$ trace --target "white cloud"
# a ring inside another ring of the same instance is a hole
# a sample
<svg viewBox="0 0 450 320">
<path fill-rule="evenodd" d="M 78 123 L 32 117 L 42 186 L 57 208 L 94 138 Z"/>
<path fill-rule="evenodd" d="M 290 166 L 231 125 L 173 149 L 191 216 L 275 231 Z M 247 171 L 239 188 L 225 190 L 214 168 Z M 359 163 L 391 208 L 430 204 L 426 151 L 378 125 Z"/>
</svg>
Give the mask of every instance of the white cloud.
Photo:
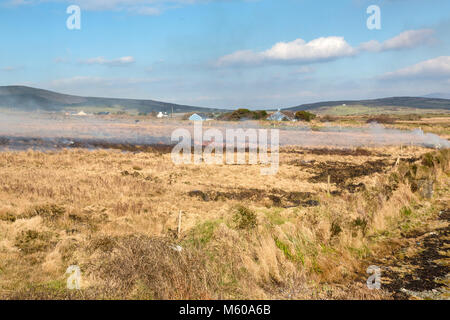
<svg viewBox="0 0 450 320">
<path fill-rule="evenodd" d="M 422 79 L 427 78 L 431 79 L 444 78 L 450 78 L 450 56 L 442 56 L 433 59 L 427 60 L 405 68 L 392 72 L 390 72 L 385 74 L 380 78 L 385 79 Z"/>
<path fill-rule="evenodd" d="M 360 44 L 360 49 L 367 51 L 372 51 L 376 52 L 392 50 L 398 50 L 414 48 L 422 45 L 430 43 L 434 40 L 431 36 L 434 34 L 434 30 L 430 29 L 422 29 L 418 30 L 411 30 L 405 31 L 396 36 L 381 43 L 375 40 L 373 40 Z"/>
<path fill-rule="evenodd" d="M 279 60 L 293 60 L 310 62 L 308 61 L 327 60 L 340 57 L 353 55 L 355 51 L 344 39 L 343 37 L 320 37 L 322 38 L 315 39 L 307 43 L 303 39 L 298 39 L 288 43 L 280 42 L 275 45 L 270 49 L 263 53 L 268 59 Z"/>
<path fill-rule="evenodd" d="M 354 55 L 358 52 L 346 42 L 343 37 L 321 37 L 308 42 L 302 39 L 297 39 L 290 42 L 280 42 L 276 44 L 271 48 L 262 52 L 255 52 L 250 50 L 242 51 L 238 51 L 228 55 L 219 58 L 216 64 L 219 66 L 238 65 L 255 65 L 263 63 L 312 63 L 333 60 Z"/>
<path fill-rule="evenodd" d="M 97 57 L 84 60 L 80 60 L 80 63 L 90 65 L 99 64 L 97 65 L 118 66 L 124 66 L 129 65 L 134 63 L 135 61 L 134 57 L 130 56 L 124 56 L 126 57 L 121 57 L 116 59 L 108 60 L 103 57 Z"/>
<path fill-rule="evenodd" d="M 218 59 L 217 64 L 218 66 L 235 65 L 239 65 L 243 64 L 247 65 L 254 64 L 258 64 L 264 61 L 264 58 L 262 54 L 259 54 L 254 52 L 250 50 L 241 50 L 243 51 L 238 51 L 228 55 L 222 57 Z"/>
<path fill-rule="evenodd" d="M 334 36 L 317 38 L 308 42 L 302 39 L 297 39 L 290 42 L 279 42 L 269 49 L 261 52 L 255 52 L 251 50 L 247 50 L 237 51 L 228 55 L 223 56 L 216 61 L 216 66 L 228 66 L 259 65 L 265 63 L 296 63 L 301 64 L 314 63 L 334 60 L 345 57 L 353 56 L 363 51 L 379 52 L 393 50 L 409 49 L 430 43 L 434 41 L 432 37 L 434 30 L 430 29 L 422 29 L 418 30 L 408 30 L 403 32 L 396 36 L 381 43 L 375 40 L 373 40 L 360 44 L 358 48 L 354 48 L 342 37 Z"/>
</svg>

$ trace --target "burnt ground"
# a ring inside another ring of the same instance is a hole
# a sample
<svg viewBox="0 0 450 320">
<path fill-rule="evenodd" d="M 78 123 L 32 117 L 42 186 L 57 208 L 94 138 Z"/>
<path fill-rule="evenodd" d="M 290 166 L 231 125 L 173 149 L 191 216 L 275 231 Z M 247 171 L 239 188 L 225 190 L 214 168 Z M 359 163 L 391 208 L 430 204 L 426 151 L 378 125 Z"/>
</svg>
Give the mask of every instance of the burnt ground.
<svg viewBox="0 0 450 320">
<path fill-rule="evenodd" d="M 9 148 L 13 150 L 28 150 L 29 148 L 43 151 L 48 150 L 55 150 L 67 148 L 96 149 L 112 149 L 129 152 L 142 152 L 166 154 L 172 152 L 173 145 L 160 143 L 148 144 L 138 144 L 119 141 L 109 141 L 98 139 L 81 139 L 59 138 L 46 138 L 24 137 L 8 137 L 4 136 L 0 138 L 0 147 L 5 148 Z"/>
<path fill-rule="evenodd" d="M 351 149 L 343 148 L 345 149 L 339 148 L 306 148 L 300 150 L 296 149 L 284 150 L 283 152 L 291 154 L 301 154 L 324 155 L 329 155 L 350 156 L 388 156 L 390 155 L 376 153 L 362 148 Z"/>
<path fill-rule="evenodd" d="M 273 206 L 286 208 L 299 206 L 308 207 L 319 206 L 319 201 L 314 198 L 314 193 L 306 192 L 289 192 L 279 189 L 266 190 L 250 188 L 240 188 L 228 191 L 218 191 L 212 190 L 208 191 L 194 190 L 188 192 L 188 196 L 195 197 L 205 202 L 210 201 L 232 200 L 245 201 L 252 201 L 254 202 L 266 200 L 270 200 Z"/>
<path fill-rule="evenodd" d="M 116 140 L 94 139 L 89 138 L 83 139 L 78 138 L 74 139 L 61 137 L 55 138 L 24 137 L 8 136 L 0 136 L 0 148 L 8 148 L 14 150 L 24 150 L 33 149 L 42 151 L 63 149 L 67 148 L 72 149 L 80 148 L 81 149 L 109 149 L 118 150 L 126 152 L 139 153 L 139 152 L 148 153 L 167 154 L 171 153 L 175 145 L 155 139 L 155 143 L 139 143 Z M 250 149 L 247 145 L 243 150 L 248 153 Z M 194 154 L 196 150 L 192 144 L 191 153 Z M 208 146 L 206 145 L 202 145 L 202 152 Z M 236 146 L 234 152 L 240 151 Z M 223 155 L 225 156 L 227 150 L 224 150 Z M 261 152 L 258 147 L 255 151 Z M 216 154 L 213 150 L 212 155 Z"/>
<path fill-rule="evenodd" d="M 364 183 L 354 183 L 353 179 L 387 171 L 394 165 L 394 160 L 382 159 L 380 160 L 368 161 L 362 164 L 357 164 L 349 162 L 329 161 L 324 162 L 297 160 L 291 161 L 289 165 L 299 166 L 305 168 L 305 171 L 312 174 L 308 181 L 314 183 L 327 183 L 329 175 L 331 183 L 336 185 L 338 189 L 331 192 L 332 195 L 340 195 L 344 189 L 353 194 L 367 189 Z M 227 191 L 209 190 L 193 190 L 187 193 L 190 197 L 196 197 L 200 200 L 205 201 L 217 201 L 232 200 L 256 202 L 266 200 L 270 200 L 272 206 L 287 208 L 300 206 L 307 207 L 319 206 L 319 202 L 312 192 L 289 192 L 279 189 L 266 190 L 253 188 L 238 188 Z M 393 190 L 385 190 L 387 197 Z M 391 189 L 395 189 L 392 185 Z"/>
<path fill-rule="evenodd" d="M 327 182 L 329 175 L 332 183 L 343 185 L 348 180 L 356 178 L 384 172 L 387 167 L 392 165 L 391 161 L 383 160 L 377 160 L 375 161 L 368 161 L 360 165 L 358 164 L 344 162 L 330 161 L 319 163 L 314 165 L 314 170 L 311 172 L 315 175 L 308 180 L 311 182 L 317 183 L 320 182 Z"/>
<path fill-rule="evenodd" d="M 40 150 L 50 150 L 68 148 L 97 149 L 113 149 L 131 152 L 151 152 L 170 153 L 175 145 L 160 140 L 155 139 L 154 143 L 138 143 L 130 141 L 121 141 L 117 139 L 85 138 L 76 138 L 56 137 L 52 138 L 34 137 L 6 136 L 0 136 L 0 147 L 9 147 L 13 149 L 20 149 L 36 148 Z M 343 156 L 366 156 L 389 157 L 390 155 L 376 152 L 361 148 L 348 149 L 336 148 L 316 148 L 282 147 L 280 153 L 295 154 L 330 155 Z M 249 152 L 249 146 L 244 147 L 245 152 Z M 234 152 L 238 151 L 236 146 Z M 261 151 L 257 147 L 257 152 Z M 204 149 L 206 145 L 201 146 Z M 191 150 L 194 151 L 194 146 Z M 224 149 L 224 154 L 227 152 Z"/>
<path fill-rule="evenodd" d="M 73 142 L 69 147 L 72 148 L 102 149 L 114 149 L 122 151 L 131 152 L 140 152 L 153 153 L 166 154 L 171 152 L 173 148 L 173 145 L 163 144 L 134 144 L 130 143 L 110 142 L 98 140 L 87 140 L 85 141 L 79 140 Z"/>
<path fill-rule="evenodd" d="M 349 162 L 331 161 L 319 162 L 314 160 L 310 161 L 294 160 L 288 164 L 301 167 L 313 175 L 313 176 L 308 179 L 309 182 L 316 183 L 327 183 L 328 179 L 330 175 L 330 183 L 335 184 L 340 189 L 346 189 L 352 193 L 366 189 L 363 183 L 358 184 L 348 183 L 348 181 L 357 178 L 371 175 L 375 173 L 383 173 L 389 168 L 393 166 L 394 162 L 392 160 L 380 159 L 381 160 L 367 161 L 361 164 L 357 164 Z"/>
<path fill-rule="evenodd" d="M 450 272 L 450 208 L 441 210 L 438 218 L 439 226 L 426 232 L 422 231 L 414 231 L 401 235 L 407 240 L 407 244 L 395 249 L 391 256 L 373 261 L 373 265 L 381 266 L 382 270 L 382 288 L 392 294 L 393 299 L 408 299 L 412 298 L 427 299 L 450 299 L 450 290 L 449 286 Z"/>
</svg>

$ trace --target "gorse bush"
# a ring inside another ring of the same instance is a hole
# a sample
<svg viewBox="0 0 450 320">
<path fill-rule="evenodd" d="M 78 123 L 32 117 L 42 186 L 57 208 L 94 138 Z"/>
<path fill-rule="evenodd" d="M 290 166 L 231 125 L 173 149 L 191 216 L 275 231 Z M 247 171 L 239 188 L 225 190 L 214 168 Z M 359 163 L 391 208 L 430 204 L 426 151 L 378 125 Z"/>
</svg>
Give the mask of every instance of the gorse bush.
<svg viewBox="0 0 450 320">
<path fill-rule="evenodd" d="M 265 119 L 268 115 L 268 114 L 265 110 L 253 111 L 246 109 L 241 108 L 234 111 L 230 113 L 226 113 L 221 116 L 222 121 L 223 120 L 235 121 L 244 120 L 260 120 Z"/>
<path fill-rule="evenodd" d="M 256 215 L 253 211 L 248 208 L 244 206 L 241 205 L 236 207 L 234 216 L 233 217 L 233 221 L 238 229 L 252 229 L 256 227 L 257 226 L 257 222 Z"/>
<path fill-rule="evenodd" d="M 301 120 L 309 122 L 317 117 L 316 116 L 316 115 L 307 111 L 299 111 L 295 113 L 295 117 L 297 120 Z"/>
</svg>

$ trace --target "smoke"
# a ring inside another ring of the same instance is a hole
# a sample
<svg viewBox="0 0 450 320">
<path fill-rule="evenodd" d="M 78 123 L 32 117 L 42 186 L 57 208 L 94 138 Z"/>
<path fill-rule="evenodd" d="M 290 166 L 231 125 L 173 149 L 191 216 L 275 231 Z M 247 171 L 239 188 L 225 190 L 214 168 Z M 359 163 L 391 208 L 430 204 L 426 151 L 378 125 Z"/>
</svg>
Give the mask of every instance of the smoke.
<svg viewBox="0 0 450 320">
<path fill-rule="evenodd" d="M 23 150 L 30 148 L 43 150 L 69 147 L 77 141 L 102 141 L 108 143 L 137 144 L 142 145 L 171 144 L 171 133 L 178 128 L 185 128 L 193 133 L 193 124 L 185 121 L 176 121 L 172 119 L 136 121 L 132 119 L 111 119 L 92 116 L 65 116 L 60 114 L 42 113 L 0 113 L 0 149 Z M 372 124 L 362 127 L 341 127 L 328 125 L 320 129 L 315 129 L 305 126 L 293 126 L 281 124 L 275 128 L 268 123 L 264 125 L 254 121 L 248 121 L 232 123 L 216 122 L 203 122 L 203 131 L 213 127 L 225 132 L 226 129 L 279 129 L 279 141 L 282 146 L 291 145 L 305 147 L 337 147 L 341 148 L 358 147 L 370 147 L 394 145 L 411 145 L 435 148 L 450 148 L 450 142 L 434 134 L 426 133 L 419 129 L 409 131 L 386 128 L 379 124 Z"/>
</svg>

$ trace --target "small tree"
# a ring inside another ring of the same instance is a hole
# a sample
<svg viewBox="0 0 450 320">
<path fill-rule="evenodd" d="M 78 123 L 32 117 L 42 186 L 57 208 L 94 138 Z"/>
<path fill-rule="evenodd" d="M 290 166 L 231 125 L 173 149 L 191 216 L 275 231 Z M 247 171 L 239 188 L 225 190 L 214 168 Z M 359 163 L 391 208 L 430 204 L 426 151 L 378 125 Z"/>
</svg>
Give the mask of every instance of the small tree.
<svg viewBox="0 0 450 320">
<path fill-rule="evenodd" d="M 253 113 L 253 119 L 257 120 L 264 119 L 268 116 L 267 112 L 264 110 L 258 110 L 260 111 L 255 111 L 251 112 Z"/>
<path fill-rule="evenodd" d="M 315 118 L 316 118 L 316 115 L 307 111 L 299 111 L 295 113 L 295 117 L 297 120 L 301 120 L 309 122 Z"/>
<path fill-rule="evenodd" d="M 241 108 L 241 109 L 234 110 L 230 116 L 230 120 L 234 120 L 236 121 L 240 120 L 244 118 L 245 119 L 251 118 L 251 112 L 249 109 L 245 109 Z"/>
</svg>

